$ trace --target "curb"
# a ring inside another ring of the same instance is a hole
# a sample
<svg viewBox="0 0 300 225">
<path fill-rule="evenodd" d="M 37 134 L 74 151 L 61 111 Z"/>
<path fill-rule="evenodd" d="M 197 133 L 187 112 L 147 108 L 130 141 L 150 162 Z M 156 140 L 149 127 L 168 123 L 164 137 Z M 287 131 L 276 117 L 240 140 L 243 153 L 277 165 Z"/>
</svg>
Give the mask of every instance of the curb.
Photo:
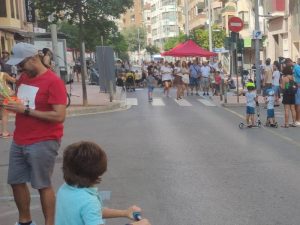
<svg viewBox="0 0 300 225">
<path fill-rule="evenodd" d="M 67 110 L 66 116 L 69 117 L 80 115 L 89 114 L 93 114 L 97 113 L 106 112 L 116 111 L 125 107 L 122 107 L 122 103 L 120 102 L 112 102 L 114 103 L 110 103 L 107 105 L 98 105 L 83 106 L 79 105 L 77 106 L 71 105 Z"/>
<path fill-rule="evenodd" d="M 246 105 L 246 103 L 221 103 L 220 105 L 223 107 L 245 107 Z"/>
</svg>

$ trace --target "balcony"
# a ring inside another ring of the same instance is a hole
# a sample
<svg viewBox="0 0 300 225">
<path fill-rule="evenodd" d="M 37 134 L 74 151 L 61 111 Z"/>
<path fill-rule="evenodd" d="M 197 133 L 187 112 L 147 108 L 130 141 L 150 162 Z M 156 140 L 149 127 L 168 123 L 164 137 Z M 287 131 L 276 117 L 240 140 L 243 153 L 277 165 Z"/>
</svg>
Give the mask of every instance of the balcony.
<svg viewBox="0 0 300 225">
<path fill-rule="evenodd" d="M 21 21 L 16 19 L 6 18 L 1 17 L 0 20 L 0 29 L 3 29 L 13 32 L 19 31 L 21 28 Z"/>
</svg>

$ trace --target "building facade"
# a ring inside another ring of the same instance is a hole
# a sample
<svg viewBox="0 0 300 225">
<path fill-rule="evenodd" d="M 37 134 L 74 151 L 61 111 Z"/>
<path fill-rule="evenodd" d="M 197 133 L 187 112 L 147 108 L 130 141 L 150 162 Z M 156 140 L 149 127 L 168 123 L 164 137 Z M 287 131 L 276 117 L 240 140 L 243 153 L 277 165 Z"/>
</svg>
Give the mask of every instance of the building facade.
<svg viewBox="0 0 300 225">
<path fill-rule="evenodd" d="M 127 10 L 127 12 L 121 16 L 121 18 L 119 22 L 119 26 L 121 30 L 132 26 L 141 27 L 143 24 L 143 7 L 144 1 L 142 0 L 134 0 L 134 5 L 131 9 Z"/>
<path fill-rule="evenodd" d="M 162 49 L 165 42 L 168 38 L 178 36 L 183 22 L 182 11 L 182 7 L 179 3 L 182 1 L 172 0 L 153 0 L 151 6 L 151 26 L 152 40 L 152 44 L 156 45 Z"/>
<path fill-rule="evenodd" d="M 6 50 L 10 52 L 15 42 L 21 40 L 23 41 L 30 38 L 33 31 L 33 25 L 27 22 L 25 18 L 26 18 L 25 11 L 25 5 L 24 0 L 0 0 L 0 37 L 1 41 L 0 46 L 1 51 Z"/>
</svg>

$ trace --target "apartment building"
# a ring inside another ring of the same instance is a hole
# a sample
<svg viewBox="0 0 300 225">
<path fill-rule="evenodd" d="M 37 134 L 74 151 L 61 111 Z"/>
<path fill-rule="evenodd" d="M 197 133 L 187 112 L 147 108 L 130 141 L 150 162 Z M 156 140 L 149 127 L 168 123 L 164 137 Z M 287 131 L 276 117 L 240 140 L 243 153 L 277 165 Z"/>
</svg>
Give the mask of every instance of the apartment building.
<svg viewBox="0 0 300 225">
<path fill-rule="evenodd" d="M 151 22 L 152 44 L 156 45 L 162 49 L 165 42 L 168 38 L 178 36 L 183 22 L 182 11 L 181 1 L 175 0 L 153 0 L 151 6 Z"/>
<path fill-rule="evenodd" d="M 1 41 L 0 46 L 0 50 L 6 50 L 11 51 L 12 48 L 15 42 L 19 40 L 29 40 L 33 31 L 33 27 L 32 23 L 27 22 L 25 10 L 25 0 L 0 0 L 0 37 Z"/>
<path fill-rule="evenodd" d="M 300 7 L 299 0 L 289 0 L 289 6 L 290 20 L 290 24 L 292 25 L 289 26 L 291 41 L 290 39 L 291 45 L 291 49 L 290 47 L 291 53 L 291 58 L 296 61 L 296 59 L 300 58 Z"/>
<path fill-rule="evenodd" d="M 147 34 L 146 41 L 147 45 L 148 45 L 152 44 L 152 40 L 151 25 L 151 4 L 150 2 L 146 2 L 145 4 L 144 2 L 143 11 L 143 24 L 146 30 L 146 36 Z"/>
<path fill-rule="evenodd" d="M 144 1 L 142 0 L 134 0 L 134 5 L 131 9 L 127 10 L 127 12 L 121 16 L 121 18 L 119 22 L 119 26 L 120 30 L 133 26 L 140 27 L 143 25 L 143 7 Z"/>
</svg>

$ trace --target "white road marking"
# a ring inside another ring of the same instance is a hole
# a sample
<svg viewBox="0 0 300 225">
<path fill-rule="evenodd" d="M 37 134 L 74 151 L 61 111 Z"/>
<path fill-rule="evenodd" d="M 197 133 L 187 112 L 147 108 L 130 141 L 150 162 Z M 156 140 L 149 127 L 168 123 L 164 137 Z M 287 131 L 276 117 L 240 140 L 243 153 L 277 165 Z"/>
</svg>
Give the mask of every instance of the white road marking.
<svg viewBox="0 0 300 225">
<path fill-rule="evenodd" d="M 184 107 L 187 106 L 192 106 L 192 104 L 185 99 L 179 99 L 181 100 L 174 99 L 177 104 Z"/>
<path fill-rule="evenodd" d="M 198 101 L 199 101 L 203 104 L 207 106 L 216 106 L 212 101 L 205 99 L 198 99 Z"/>
<path fill-rule="evenodd" d="M 126 101 L 126 105 L 137 106 L 138 105 L 138 101 L 137 98 L 127 98 Z"/>
<path fill-rule="evenodd" d="M 151 104 L 154 106 L 165 106 L 165 104 L 161 98 L 153 98 L 153 102 Z"/>
</svg>

